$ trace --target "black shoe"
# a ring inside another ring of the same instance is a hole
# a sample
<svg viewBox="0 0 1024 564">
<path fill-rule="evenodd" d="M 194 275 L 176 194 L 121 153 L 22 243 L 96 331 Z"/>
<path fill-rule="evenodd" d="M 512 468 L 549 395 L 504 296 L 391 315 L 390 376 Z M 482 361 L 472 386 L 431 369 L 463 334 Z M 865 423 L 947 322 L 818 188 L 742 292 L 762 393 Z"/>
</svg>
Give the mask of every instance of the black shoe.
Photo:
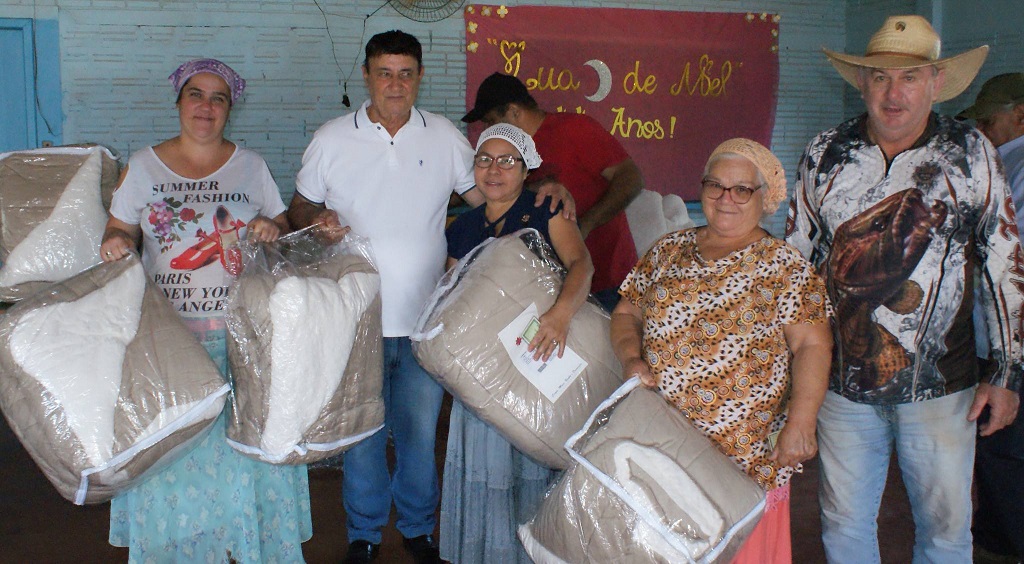
<svg viewBox="0 0 1024 564">
<path fill-rule="evenodd" d="M 443 562 L 439 555 L 439 550 L 433 535 L 424 535 L 412 538 L 403 538 L 403 545 L 414 556 L 414 561 L 418 564 L 442 564 Z"/>
<path fill-rule="evenodd" d="M 349 546 L 343 564 L 367 564 L 375 560 L 379 554 L 380 544 L 376 544 L 363 540 L 357 540 L 349 544 Z"/>
</svg>

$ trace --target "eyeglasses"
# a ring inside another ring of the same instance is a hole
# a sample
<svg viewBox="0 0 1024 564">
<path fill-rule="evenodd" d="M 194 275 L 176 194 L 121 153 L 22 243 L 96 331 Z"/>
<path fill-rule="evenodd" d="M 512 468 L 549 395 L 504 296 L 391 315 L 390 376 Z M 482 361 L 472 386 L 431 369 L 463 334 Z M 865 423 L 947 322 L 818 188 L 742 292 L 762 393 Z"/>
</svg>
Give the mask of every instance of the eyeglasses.
<svg viewBox="0 0 1024 564">
<path fill-rule="evenodd" d="M 504 170 L 508 170 L 512 169 L 517 161 L 521 162 L 525 162 L 523 158 L 512 156 L 514 155 L 501 155 L 494 157 L 484 154 L 479 154 L 474 157 L 474 164 L 477 168 L 486 169 L 491 167 L 492 162 L 496 162 L 499 168 Z"/>
<path fill-rule="evenodd" d="M 726 187 L 716 181 L 705 178 L 701 182 L 703 192 L 709 199 L 716 200 L 721 198 L 725 192 L 730 192 L 733 202 L 737 204 L 743 204 L 747 203 L 755 192 L 765 185 L 750 187 L 739 185 L 730 187 Z"/>
</svg>

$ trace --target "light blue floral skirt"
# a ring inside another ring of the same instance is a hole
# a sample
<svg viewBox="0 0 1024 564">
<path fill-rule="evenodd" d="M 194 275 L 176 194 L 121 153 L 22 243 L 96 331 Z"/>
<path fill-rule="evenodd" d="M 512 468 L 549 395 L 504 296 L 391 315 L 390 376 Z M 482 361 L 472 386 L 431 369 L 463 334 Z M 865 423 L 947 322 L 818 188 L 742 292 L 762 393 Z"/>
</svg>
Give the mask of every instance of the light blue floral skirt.
<svg viewBox="0 0 1024 564">
<path fill-rule="evenodd" d="M 440 549 L 442 558 L 456 564 L 491 562 L 528 564 L 532 562 L 516 536 L 517 526 L 533 517 L 550 485 L 557 479 L 560 473 L 540 465 L 516 449 L 493 428 L 476 417 L 456 399 L 451 413 L 442 491 L 440 525 Z"/>
<path fill-rule="evenodd" d="M 282 563 L 303 562 L 301 544 L 312 536 L 308 480 L 305 466 L 270 465 L 247 458 L 233 450 L 225 441 L 226 409 L 208 435 L 187 455 L 162 471 L 111 501 L 109 544 L 130 548 L 129 561 L 133 563 L 196 562 Z M 189 324 L 222 372 L 227 373 L 226 332 L 221 328 L 203 330 Z"/>
</svg>

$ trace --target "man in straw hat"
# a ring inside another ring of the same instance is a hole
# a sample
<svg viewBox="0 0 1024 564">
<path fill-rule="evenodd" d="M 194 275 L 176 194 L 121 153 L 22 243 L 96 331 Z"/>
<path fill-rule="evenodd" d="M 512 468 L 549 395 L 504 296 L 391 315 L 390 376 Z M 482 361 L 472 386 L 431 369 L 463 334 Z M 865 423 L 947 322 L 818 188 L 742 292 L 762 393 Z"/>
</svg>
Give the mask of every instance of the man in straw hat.
<svg viewBox="0 0 1024 564">
<path fill-rule="evenodd" d="M 787 229 L 788 239 L 822 271 L 837 311 L 831 386 L 818 416 L 821 469 L 820 495 L 824 545 L 830 562 L 880 562 L 875 523 L 894 445 L 912 506 L 916 528 L 914 562 L 971 562 L 971 485 L 976 431 L 988 436 L 1013 420 L 1020 402 L 1015 391 L 1021 384 L 1021 308 L 1024 303 L 1016 285 L 1024 282 L 1011 260 L 1018 252 L 1008 192 L 994 148 L 977 130 L 931 111 L 932 104 L 953 98 L 967 87 L 985 59 L 987 47 L 940 59 L 940 39 L 927 21 L 919 16 L 891 16 L 869 42 L 865 57 L 824 51 L 842 77 L 860 90 L 868 112 L 820 134 L 810 142 L 801 160 Z M 992 370 L 982 374 L 977 363 L 972 315 L 976 285 L 980 285 L 981 302 L 990 337 Z M 990 418 L 979 426 L 976 422 L 986 408 Z"/>
<path fill-rule="evenodd" d="M 975 479 L 977 486 L 977 503 L 973 527 L 976 563 L 1019 562 L 1024 556 L 1024 484 L 1020 478 L 1024 475 L 1024 415 L 1019 414 L 1012 424 L 992 435 L 978 439 L 975 466 Z M 996 76 L 985 82 L 973 104 L 956 117 L 975 120 L 976 126 L 997 148 L 1004 165 L 1005 174 L 1010 184 L 1017 220 L 1017 235 L 1024 233 L 1024 132 L 1024 73 L 1009 73 Z"/>
</svg>

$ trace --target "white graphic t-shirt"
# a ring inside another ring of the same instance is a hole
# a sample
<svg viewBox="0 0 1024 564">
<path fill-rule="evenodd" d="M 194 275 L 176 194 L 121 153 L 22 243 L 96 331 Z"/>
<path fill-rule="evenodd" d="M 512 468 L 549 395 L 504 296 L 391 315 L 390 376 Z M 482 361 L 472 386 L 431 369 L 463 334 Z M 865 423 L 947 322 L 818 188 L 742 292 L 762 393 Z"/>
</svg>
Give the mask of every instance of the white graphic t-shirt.
<svg viewBox="0 0 1024 564">
<path fill-rule="evenodd" d="M 130 157 L 128 172 L 120 188 L 115 192 L 110 211 L 114 217 L 129 224 L 141 225 L 143 237 L 143 266 L 183 317 L 190 318 L 222 317 L 232 277 L 241 271 L 241 257 L 236 244 L 246 237 L 246 224 L 258 215 L 272 218 L 284 212 L 286 208 L 265 161 L 255 152 L 239 147 L 221 168 L 205 178 L 191 179 L 175 174 L 159 158 L 149 146 Z"/>
</svg>

